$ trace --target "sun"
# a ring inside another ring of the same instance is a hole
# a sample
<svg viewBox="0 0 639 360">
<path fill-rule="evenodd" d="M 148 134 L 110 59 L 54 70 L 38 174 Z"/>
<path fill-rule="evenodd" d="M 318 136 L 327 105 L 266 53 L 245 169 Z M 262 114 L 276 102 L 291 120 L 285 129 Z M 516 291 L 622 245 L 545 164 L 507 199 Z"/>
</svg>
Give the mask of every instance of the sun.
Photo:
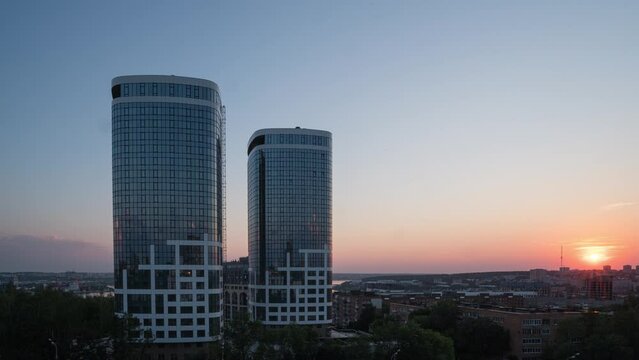
<svg viewBox="0 0 639 360">
<path fill-rule="evenodd" d="M 610 257 L 608 252 L 608 248 L 605 246 L 600 246 L 594 245 L 596 246 L 585 246 L 580 249 L 582 253 L 582 259 L 586 262 L 592 264 L 598 264 L 608 260 Z"/>
<path fill-rule="evenodd" d="M 598 263 L 602 261 L 603 261 L 604 257 L 601 253 L 596 252 L 592 252 L 585 255 L 584 260 L 591 263 Z"/>
</svg>

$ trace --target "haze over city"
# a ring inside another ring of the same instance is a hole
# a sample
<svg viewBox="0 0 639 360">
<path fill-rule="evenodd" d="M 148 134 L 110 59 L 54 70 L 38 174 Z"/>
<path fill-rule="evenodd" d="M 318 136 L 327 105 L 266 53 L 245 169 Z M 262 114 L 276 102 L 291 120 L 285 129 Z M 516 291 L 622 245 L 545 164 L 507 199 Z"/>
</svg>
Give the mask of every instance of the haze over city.
<svg viewBox="0 0 639 360">
<path fill-rule="evenodd" d="M 110 79 L 122 74 L 171 74 L 213 79 L 219 84 L 227 111 L 227 187 L 228 259 L 247 255 L 247 142 L 254 130 L 266 127 L 322 128 L 333 133 L 333 260 L 335 272 L 402 272 L 425 273 L 558 268 L 562 245 L 564 265 L 583 269 L 639 263 L 639 173 L 636 137 L 639 132 L 637 93 L 639 89 L 638 3 L 581 1 L 488 4 L 432 2 L 325 2 L 310 4 L 291 2 L 88 3 L 78 1 L 61 4 L 12 2 L 0 4 L 1 79 L 0 97 L 0 271 L 113 271 Z"/>
</svg>

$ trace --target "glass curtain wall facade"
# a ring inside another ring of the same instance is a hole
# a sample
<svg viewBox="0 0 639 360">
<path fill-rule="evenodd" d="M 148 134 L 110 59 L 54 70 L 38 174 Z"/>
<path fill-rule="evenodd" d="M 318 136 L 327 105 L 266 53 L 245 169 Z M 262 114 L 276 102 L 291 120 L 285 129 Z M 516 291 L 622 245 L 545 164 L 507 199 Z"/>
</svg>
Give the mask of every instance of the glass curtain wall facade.
<svg viewBox="0 0 639 360">
<path fill-rule="evenodd" d="M 225 239 L 225 109 L 221 102 L 218 86 L 211 81 L 185 77 L 144 75 L 115 77 L 112 81 L 112 152 L 114 260 L 116 313 L 134 315 L 141 323 L 139 338 L 147 331 L 156 343 L 181 343 L 214 341 L 220 338 L 222 307 L 222 268 Z"/>
<path fill-rule="evenodd" d="M 331 323 L 332 243 L 332 141 L 330 132 L 297 128 L 293 129 L 265 129 L 255 132 L 249 140 L 248 153 L 248 229 L 249 251 L 249 309 L 252 319 L 274 326 L 294 323 L 321 327 Z"/>
</svg>

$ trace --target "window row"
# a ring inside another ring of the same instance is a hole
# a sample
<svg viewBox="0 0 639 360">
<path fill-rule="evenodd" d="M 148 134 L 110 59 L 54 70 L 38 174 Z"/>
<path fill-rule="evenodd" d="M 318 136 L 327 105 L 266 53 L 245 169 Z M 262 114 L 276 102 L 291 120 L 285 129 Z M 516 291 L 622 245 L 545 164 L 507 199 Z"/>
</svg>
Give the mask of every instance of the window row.
<svg viewBox="0 0 639 360">
<path fill-rule="evenodd" d="M 113 156 L 116 160 L 118 157 L 136 155 L 144 153 L 149 154 L 172 154 L 172 156 L 180 154 L 181 156 L 186 155 L 193 155 L 208 156 L 203 159 L 209 159 L 214 153 L 214 148 L 205 144 L 199 145 L 196 143 L 192 143 L 180 145 L 150 143 L 146 144 L 138 144 L 134 145 L 120 144 L 113 145 Z M 171 158 L 171 156 L 167 156 L 167 158 Z"/>
<path fill-rule="evenodd" d="M 147 191 L 145 190 L 162 191 L 207 191 L 214 186 L 214 181 L 197 181 L 197 179 L 193 179 L 192 181 L 185 182 L 181 181 L 177 182 L 171 181 L 171 179 L 156 181 L 141 181 L 121 182 L 113 185 L 113 190 L 116 191 Z"/>
<path fill-rule="evenodd" d="M 269 306 L 268 309 L 269 313 L 276 313 L 280 312 L 284 313 L 291 312 L 322 312 L 326 311 L 324 306 L 293 307 L 277 307 Z"/>
<path fill-rule="evenodd" d="M 214 143 L 214 133 L 207 134 L 203 134 L 199 132 L 162 131 L 158 131 L 155 129 L 144 129 L 139 131 L 120 131 L 117 133 L 112 135 L 112 143 L 115 143 L 127 141 L 132 141 L 138 143 L 141 141 L 179 141 L 187 143 L 199 142 L 202 143 Z"/>
<path fill-rule="evenodd" d="M 145 82 L 143 83 L 127 83 L 114 85 L 112 88 L 112 98 L 115 99 L 120 97 L 139 96 L 152 96 L 175 97 L 192 98 L 212 101 L 217 104 L 221 103 L 219 95 L 216 90 L 208 87 L 201 86 L 169 83 Z"/>
<path fill-rule="evenodd" d="M 314 135 L 288 134 L 265 134 L 265 144 L 303 144 L 320 146 L 331 147 L 331 139 L 330 137 Z"/>
<path fill-rule="evenodd" d="M 294 322 L 301 321 L 299 322 L 310 321 L 324 321 L 326 316 L 322 315 L 298 315 L 300 316 L 294 315 L 289 316 L 283 315 L 279 316 L 269 315 L 268 321 L 276 322 L 277 321 Z M 263 321 L 265 320 L 264 316 L 257 315 L 257 319 Z"/>
</svg>

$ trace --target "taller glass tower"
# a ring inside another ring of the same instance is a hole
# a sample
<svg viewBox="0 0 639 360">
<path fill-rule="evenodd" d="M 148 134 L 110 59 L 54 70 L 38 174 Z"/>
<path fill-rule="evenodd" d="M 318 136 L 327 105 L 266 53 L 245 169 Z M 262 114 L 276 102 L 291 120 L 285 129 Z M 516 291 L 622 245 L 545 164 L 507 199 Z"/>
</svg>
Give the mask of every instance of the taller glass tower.
<svg viewBox="0 0 639 360">
<path fill-rule="evenodd" d="M 221 102 L 218 86 L 211 81 L 186 77 L 145 75 L 116 77 L 112 81 L 112 151 L 114 256 L 116 313 L 130 314 L 140 320 L 141 329 L 151 334 L 157 343 L 178 343 L 214 341 L 220 338 L 223 248 L 225 243 L 225 109 Z"/>
<path fill-rule="evenodd" d="M 256 131 L 250 138 L 248 148 L 248 229 L 249 251 L 249 310 L 253 319 L 272 326 L 294 323 L 321 326 L 331 324 L 332 242 L 332 187 L 331 132 L 296 128 L 292 129 L 265 129 Z"/>
</svg>

